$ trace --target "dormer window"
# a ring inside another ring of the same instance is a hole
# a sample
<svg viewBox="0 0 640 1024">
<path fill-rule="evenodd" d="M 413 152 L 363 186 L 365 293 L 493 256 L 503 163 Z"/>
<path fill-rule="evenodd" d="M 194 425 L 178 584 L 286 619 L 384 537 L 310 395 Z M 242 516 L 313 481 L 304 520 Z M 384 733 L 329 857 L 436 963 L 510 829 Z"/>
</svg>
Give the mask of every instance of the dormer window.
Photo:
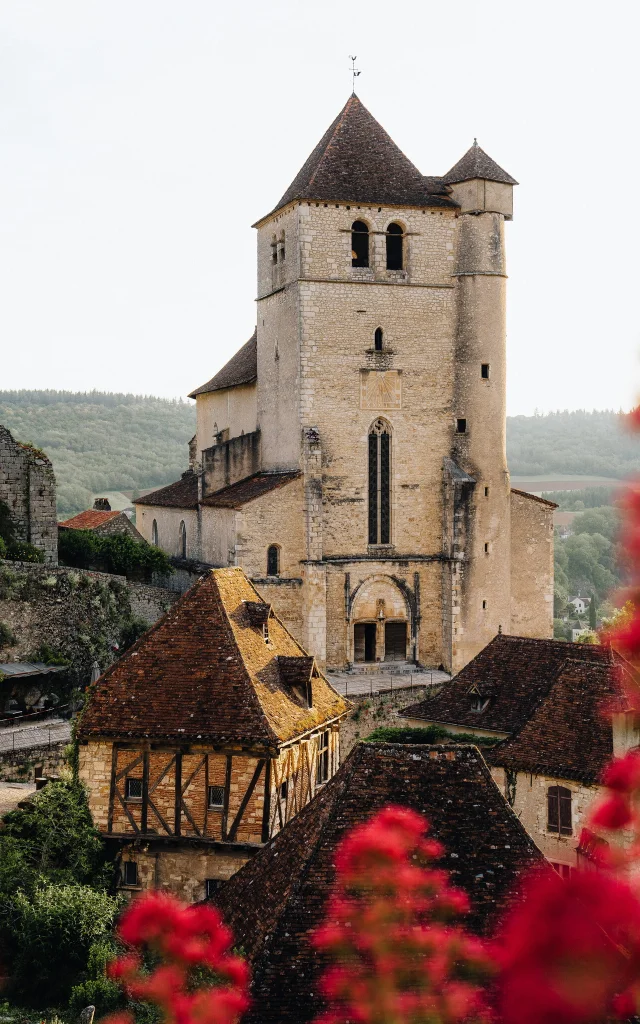
<svg viewBox="0 0 640 1024">
<path fill-rule="evenodd" d="M 387 270 L 403 270 L 403 229 L 398 223 L 392 223 L 387 227 L 386 242 L 386 262 Z"/>
<path fill-rule="evenodd" d="M 471 703 L 471 710 L 478 713 L 484 711 L 488 705 L 489 699 L 478 694 L 472 696 Z"/>
<path fill-rule="evenodd" d="M 295 698 L 306 707 L 312 707 L 313 700 L 312 679 L 315 669 L 314 659 L 310 656 L 292 656 L 278 655 L 278 663 L 281 681 L 290 691 Z"/>
<path fill-rule="evenodd" d="M 369 268 L 369 229 L 367 225 L 364 221 L 357 220 L 353 222 L 351 231 L 352 247 L 351 255 L 352 257 L 352 267 Z"/>
<path fill-rule="evenodd" d="M 269 643 L 269 629 L 268 624 L 271 611 L 271 606 L 265 602 L 259 601 L 245 601 L 245 607 L 247 611 L 249 620 L 251 626 L 260 629 L 265 642 Z"/>
</svg>

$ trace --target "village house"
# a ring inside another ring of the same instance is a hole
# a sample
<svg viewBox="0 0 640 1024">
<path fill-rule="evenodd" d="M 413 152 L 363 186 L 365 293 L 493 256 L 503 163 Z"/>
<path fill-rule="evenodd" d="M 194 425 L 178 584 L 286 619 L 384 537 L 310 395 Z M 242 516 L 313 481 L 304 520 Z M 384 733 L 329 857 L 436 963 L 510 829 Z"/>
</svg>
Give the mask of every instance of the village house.
<svg viewBox="0 0 640 1024">
<path fill-rule="evenodd" d="M 318 670 L 313 658 L 297 643 L 238 567 L 207 572 L 92 688 L 78 728 L 80 778 L 87 785 L 89 805 L 96 826 L 121 856 L 121 888 L 131 891 L 153 887 L 169 889 L 189 901 L 201 899 L 235 871 L 307 804 L 335 773 L 340 763 L 339 722 L 350 707 Z"/>
<path fill-rule="evenodd" d="M 506 290 L 505 223 L 512 220 L 514 179 L 475 143 L 446 175 L 425 177 L 408 159 L 354 93 L 274 207 L 257 221 L 257 324 L 252 336 L 214 377 L 195 389 L 197 430 L 182 479 L 136 500 L 137 526 L 145 539 L 171 555 L 219 566 L 241 565 L 293 634 L 328 670 L 399 662 L 458 671 L 500 630 L 536 637 L 553 635 L 553 504 L 511 487 L 506 457 Z"/>
<path fill-rule="evenodd" d="M 478 934 L 490 936 L 513 896 L 521 873 L 545 860 L 500 793 L 478 749 L 468 745 L 433 746 L 361 743 L 355 748 L 325 790 L 216 894 L 215 901 L 253 970 L 253 1003 L 243 1020 L 245 1024 L 301 1024 L 319 1018 L 323 1007 L 317 984 L 325 962 L 309 944 L 309 932 L 322 921 L 332 886 L 336 848 L 347 832 L 389 804 L 399 804 L 424 814 L 430 823 L 430 835 L 445 846 L 439 865 L 450 873 L 452 884 L 466 891 L 472 908 L 464 924 Z"/>
<path fill-rule="evenodd" d="M 635 714 L 624 707 L 619 685 L 627 666 L 623 659 L 608 647 L 498 635 L 482 652 L 436 694 L 398 712 L 402 724 L 412 726 L 438 725 L 455 734 L 465 733 L 496 741 L 494 746 L 482 748 L 497 784 L 540 850 L 560 873 L 566 875 L 584 857 L 589 857 L 595 840 L 585 827 L 585 814 L 600 790 L 600 779 L 607 762 L 640 742 Z"/>
<path fill-rule="evenodd" d="M 64 521 L 58 523 L 58 530 L 88 530 L 98 536 L 111 536 L 122 534 L 129 536 L 135 541 L 145 543 L 144 539 L 124 511 L 112 510 L 107 499 L 103 498 L 97 498 L 92 509 L 84 511 Z"/>
</svg>

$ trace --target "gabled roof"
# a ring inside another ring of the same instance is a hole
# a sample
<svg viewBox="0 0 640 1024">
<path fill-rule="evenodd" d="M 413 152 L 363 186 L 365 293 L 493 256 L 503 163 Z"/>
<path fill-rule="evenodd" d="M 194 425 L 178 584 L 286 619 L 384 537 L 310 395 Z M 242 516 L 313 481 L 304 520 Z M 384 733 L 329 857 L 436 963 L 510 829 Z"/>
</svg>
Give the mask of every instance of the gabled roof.
<svg viewBox="0 0 640 1024">
<path fill-rule="evenodd" d="M 195 398 L 199 395 L 241 385 L 253 383 L 257 378 L 257 328 L 251 337 L 218 372 L 210 381 L 190 393 L 188 397 Z"/>
<path fill-rule="evenodd" d="M 262 631 L 252 624 L 246 602 L 263 604 L 259 595 L 240 568 L 213 569 L 196 583 L 128 652 L 97 681 L 83 714 L 78 736 L 84 739 L 101 736 L 147 738 L 158 740 L 206 741 L 221 746 L 233 744 L 248 748 L 274 749 L 280 744 L 344 714 L 350 706 L 319 673 L 312 681 L 313 707 L 297 697 L 279 671 L 278 655 L 307 656 L 275 615 L 269 616 L 267 644 Z"/>
<path fill-rule="evenodd" d="M 65 528 L 83 530 L 93 530 L 103 525 L 113 519 L 124 514 L 120 511 L 104 511 L 92 509 L 80 513 L 63 522 L 58 523 L 58 528 Z"/>
<path fill-rule="evenodd" d="M 301 475 L 297 472 L 290 472 L 286 473 L 259 473 L 231 485 L 204 498 L 201 505 L 208 507 L 238 508 L 292 481 Z"/>
<path fill-rule="evenodd" d="M 133 505 L 146 505 L 162 507 L 170 507 L 188 510 L 198 508 L 198 476 L 190 470 L 182 474 L 180 480 L 145 495 L 133 501 Z"/>
<path fill-rule="evenodd" d="M 597 678 L 602 679 L 608 674 L 614 679 L 622 660 L 608 648 L 597 645 L 577 645 L 551 640 L 527 638 L 499 634 L 452 680 L 444 684 L 439 693 L 402 710 L 402 717 L 497 732 L 511 736 L 523 728 L 567 667 L 572 671 L 604 670 Z M 472 710 L 469 693 L 474 683 L 482 695 L 491 695 L 488 705 L 480 712 Z"/>
<path fill-rule="evenodd" d="M 297 199 L 340 201 L 408 206 L 436 206 L 457 208 L 458 204 L 449 197 L 447 189 L 440 178 L 424 176 L 403 153 L 354 93 L 310 155 L 272 212 L 273 213 Z"/>
<path fill-rule="evenodd" d="M 427 746 L 359 743 L 326 787 L 265 847 L 256 854 L 216 895 L 215 901 L 253 968 L 253 1007 L 243 1019 L 244 1024 L 304 1024 L 322 1011 L 317 983 L 324 961 L 309 945 L 309 932 L 321 922 L 333 880 L 335 849 L 347 831 L 389 804 L 400 804 L 425 814 L 431 825 L 431 835 L 446 847 L 441 865 L 451 872 L 453 883 L 468 892 L 472 908 L 467 924 L 477 932 L 488 934 L 506 907 L 522 870 L 545 861 L 496 786 L 477 747 L 465 745 Z"/>
<path fill-rule="evenodd" d="M 511 488 L 511 493 L 537 502 L 553 509 L 558 508 L 558 504 L 543 498 L 541 496 L 515 488 Z"/>
<path fill-rule="evenodd" d="M 474 179 L 481 179 L 508 184 L 515 185 L 519 183 L 505 171 L 491 158 L 481 148 L 475 139 L 473 145 L 442 179 L 444 183 L 449 184 L 458 183 Z"/>
</svg>

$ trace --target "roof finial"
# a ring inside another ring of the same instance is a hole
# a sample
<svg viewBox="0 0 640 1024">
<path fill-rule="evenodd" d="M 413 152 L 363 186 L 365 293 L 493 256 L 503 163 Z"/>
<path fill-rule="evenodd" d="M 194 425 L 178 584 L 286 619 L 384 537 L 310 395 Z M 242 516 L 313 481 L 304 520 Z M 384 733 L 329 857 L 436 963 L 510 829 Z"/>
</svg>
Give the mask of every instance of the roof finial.
<svg viewBox="0 0 640 1024">
<path fill-rule="evenodd" d="M 474 137 L 473 144 L 476 148 L 478 146 L 478 142 L 476 137 Z"/>
<path fill-rule="evenodd" d="M 361 74 L 360 70 L 355 69 L 355 63 L 358 57 L 350 55 L 349 59 L 352 63 L 351 71 L 352 81 L 352 95 L 355 95 L 355 79 Z"/>
</svg>

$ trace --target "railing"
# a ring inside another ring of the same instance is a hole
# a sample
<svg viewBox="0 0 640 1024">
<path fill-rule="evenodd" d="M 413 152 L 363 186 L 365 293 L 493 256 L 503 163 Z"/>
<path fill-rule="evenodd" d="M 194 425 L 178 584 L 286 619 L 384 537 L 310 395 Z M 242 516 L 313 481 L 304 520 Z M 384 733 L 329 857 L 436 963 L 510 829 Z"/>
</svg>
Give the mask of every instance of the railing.
<svg viewBox="0 0 640 1024">
<path fill-rule="evenodd" d="M 18 713 L 8 718 L 4 718 L 0 719 L 0 727 L 7 727 L 16 723 L 20 724 L 24 722 L 30 722 L 40 716 L 40 720 L 44 720 L 45 716 L 56 716 L 69 709 L 70 704 L 63 704 L 55 707 L 32 712 Z"/>
<path fill-rule="evenodd" d="M 373 689 L 374 678 L 380 679 L 379 674 L 376 678 L 372 673 L 369 677 L 369 695 L 392 694 L 397 691 L 406 690 L 412 692 L 414 688 L 418 689 L 433 685 L 433 671 L 416 673 L 416 680 L 414 680 L 414 672 L 410 673 L 409 682 L 402 683 L 398 682 L 394 685 L 394 675 L 390 673 L 388 678 L 390 685 L 385 688 L 378 686 Z M 362 696 L 367 694 L 366 687 L 362 685 L 365 677 L 360 676 L 352 684 L 352 696 Z M 349 697 L 349 678 L 344 677 L 344 696 Z M 400 675 L 395 677 L 398 681 L 404 677 Z M 427 682 L 427 675 L 430 677 Z"/>
</svg>

